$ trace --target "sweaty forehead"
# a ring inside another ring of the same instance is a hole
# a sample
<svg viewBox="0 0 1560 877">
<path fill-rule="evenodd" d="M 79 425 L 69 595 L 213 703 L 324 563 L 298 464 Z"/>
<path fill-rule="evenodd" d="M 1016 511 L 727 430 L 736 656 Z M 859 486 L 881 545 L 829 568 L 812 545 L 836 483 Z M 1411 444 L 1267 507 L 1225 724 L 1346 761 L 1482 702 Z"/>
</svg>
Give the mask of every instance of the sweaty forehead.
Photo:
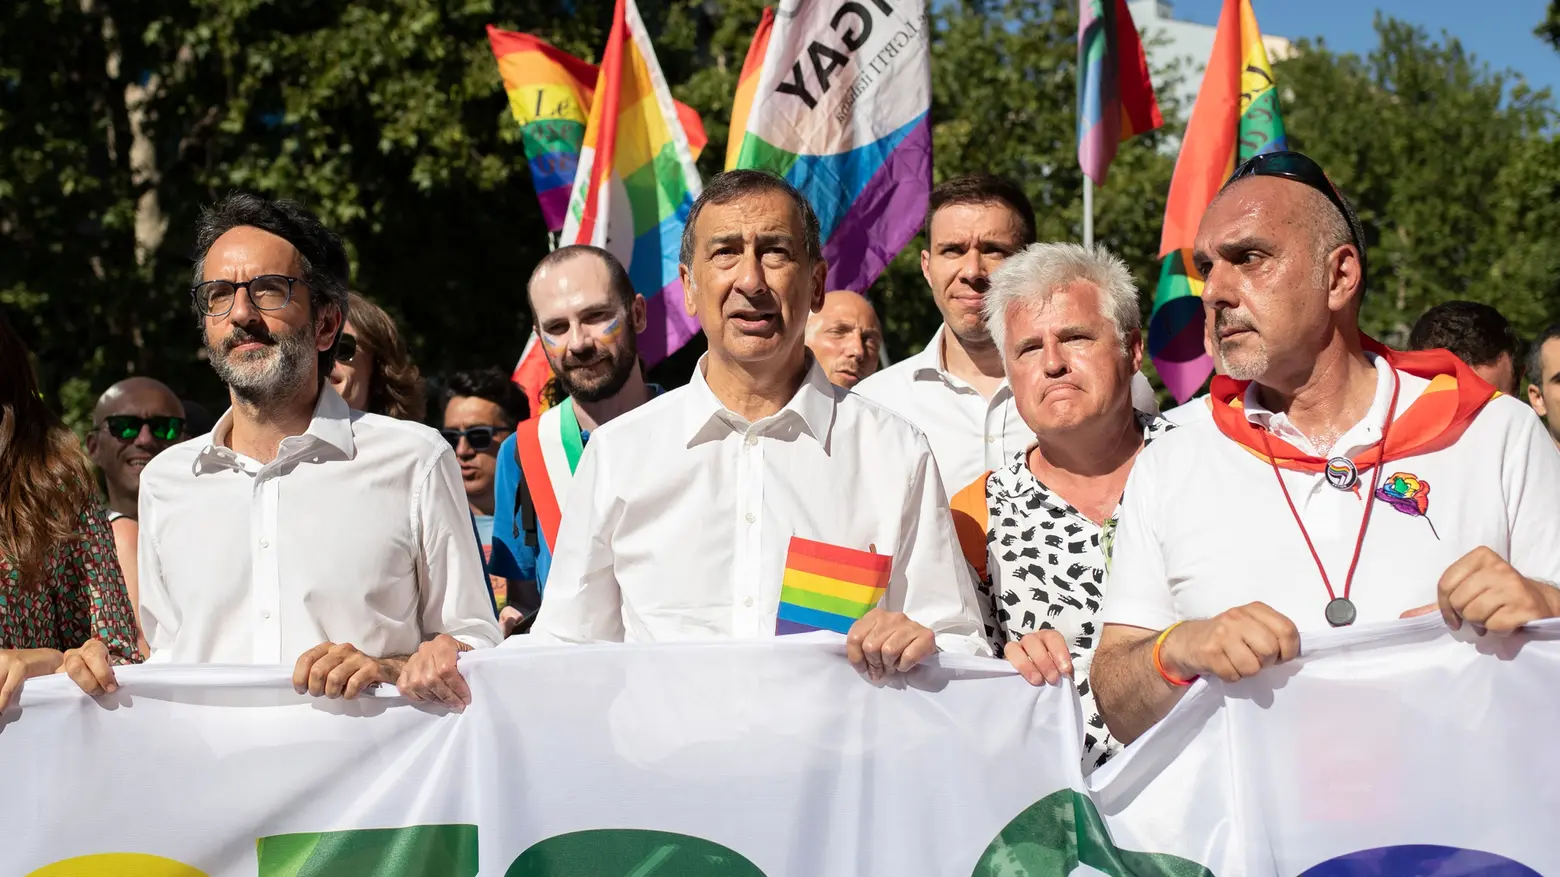
<svg viewBox="0 0 1560 877">
<path fill-rule="evenodd" d="M 203 264 L 203 280 L 247 280 L 254 276 L 265 274 L 281 274 L 296 277 L 302 273 L 298 250 L 283 238 L 254 227 L 240 226 L 229 230 L 217 238 L 207 252 Z"/>
<path fill-rule="evenodd" d="M 876 326 L 878 321 L 870 304 L 865 297 L 852 291 L 833 291 L 826 296 L 824 305 L 818 316 L 837 321 L 848 322 L 858 325 Z"/>
<path fill-rule="evenodd" d="M 179 399 L 164 385 L 154 380 L 142 378 L 131 378 L 117 384 L 104 394 L 94 412 L 97 418 L 126 414 L 145 416 L 183 416 L 183 406 Z"/>
<path fill-rule="evenodd" d="M 981 240 L 998 241 L 1016 248 L 1022 241 L 1022 221 L 1012 209 L 1000 202 L 956 203 L 940 208 L 932 217 L 929 232 L 932 244 Z"/>
<path fill-rule="evenodd" d="M 781 192 L 764 190 L 738 196 L 725 203 L 708 203 L 701 208 L 695 227 L 695 238 L 699 246 L 704 246 L 714 239 L 736 236 L 747 238 L 762 234 L 783 234 L 799 239 L 803 233 L 800 212 L 788 196 Z"/>
<path fill-rule="evenodd" d="M 1279 243 L 1302 239 L 1309 233 L 1306 221 L 1306 194 L 1315 194 L 1301 183 L 1276 177 L 1255 177 L 1240 180 L 1220 192 L 1206 210 L 1200 223 L 1195 246 L 1198 251 L 1210 254 L 1222 243 L 1243 238 L 1259 237 Z"/>
<path fill-rule="evenodd" d="M 614 299 L 610 288 L 611 276 L 605 264 L 598 257 L 578 256 L 558 264 L 550 265 L 540 270 L 533 282 L 531 292 L 533 305 L 539 316 L 546 317 L 570 313 L 610 302 Z"/>
</svg>

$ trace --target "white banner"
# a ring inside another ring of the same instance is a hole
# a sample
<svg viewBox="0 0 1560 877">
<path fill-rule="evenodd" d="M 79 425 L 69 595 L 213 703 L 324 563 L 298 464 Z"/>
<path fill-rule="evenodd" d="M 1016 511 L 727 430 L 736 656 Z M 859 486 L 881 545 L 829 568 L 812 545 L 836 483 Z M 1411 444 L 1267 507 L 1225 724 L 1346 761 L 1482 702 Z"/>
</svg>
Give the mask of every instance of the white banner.
<svg viewBox="0 0 1560 877">
<path fill-rule="evenodd" d="M 0 722 L 0 874 L 48 877 L 306 877 L 312 875 L 567 877 L 711 877 L 1149 875 L 1497 875 L 1560 874 L 1560 761 L 1550 741 L 1560 722 L 1560 627 L 1502 642 L 1446 633 L 1434 619 L 1308 637 L 1304 659 L 1237 686 L 1198 684 L 1165 722 L 1085 784 L 1078 770 L 1080 717 L 1070 688 L 1031 688 L 997 661 L 945 656 L 882 688 L 863 680 L 845 661 L 840 643 L 812 637 L 734 644 L 510 648 L 463 656 L 475 703 L 459 716 L 381 696 L 348 703 L 295 695 L 285 668 L 124 667 L 118 694 L 93 701 L 61 678 L 33 679 Z"/>
</svg>

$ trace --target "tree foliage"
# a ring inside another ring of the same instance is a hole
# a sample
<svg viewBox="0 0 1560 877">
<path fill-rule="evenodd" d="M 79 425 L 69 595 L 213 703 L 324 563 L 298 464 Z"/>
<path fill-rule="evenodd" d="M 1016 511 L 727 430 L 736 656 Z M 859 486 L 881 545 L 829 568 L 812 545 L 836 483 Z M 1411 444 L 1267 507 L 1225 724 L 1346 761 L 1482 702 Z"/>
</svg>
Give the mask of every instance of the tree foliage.
<svg viewBox="0 0 1560 877">
<path fill-rule="evenodd" d="M 1560 214 L 1560 154 L 1552 134 L 1557 112 L 1548 91 L 1533 91 L 1519 75 L 1489 70 L 1449 35 L 1435 41 L 1419 28 L 1377 17 L 1378 47 L 1367 56 L 1331 53 L 1323 43 L 1302 43 L 1297 57 L 1280 63 L 1274 73 L 1283 91 L 1284 110 L 1292 146 L 1315 157 L 1355 205 L 1365 228 L 1369 258 L 1369 290 L 1363 317 L 1367 329 L 1400 344 L 1419 315 L 1438 302 L 1459 298 L 1495 305 L 1523 331 L 1532 332 L 1559 313 L 1560 265 L 1551 240 Z"/>
<path fill-rule="evenodd" d="M 356 285 L 397 315 L 425 372 L 513 362 L 528 330 L 522 284 L 549 243 L 484 29 L 488 23 L 536 34 L 588 60 L 599 57 L 610 20 L 612 0 L 136 0 L 36 0 L 0 5 L 0 300 L 36 354 L 45 391 L 79 420 L 97 390 L 131 372 L 161 377 L 186 396 L 221 406 L 221 389 L 203 362 L 188 298 L 192 229 L 200 208 L 234 188 L 299 199 L 326 217 L 349 241 Z M 1428 304 L 1452 295 L 1491 301 L 1529 329 L 1555 311 L 1556 257 L 1544 239 L 1560 208 L 1552 102 L 1508 75 L 1482 68 L 1452 40 L 1437 42 L 1399 23 L 1380 22 L 1381 47 L 1367 58 L 1334 54 L 1318 43 L 1278 68 L 1293 142 L 1316 155 L 1360 205 L 1374 250 L 1368 322 L 1375 331 L 1399 329 Z M 979 170 L 1020 180 L 1035 202 L 1041 238 L 1078 239 L 1082 190 L 1075 145 L 1076 13 L 1070 0 L 959 0 L 933 4 L 933 122 L 937 180 Z M 709 176 L 723 165 L 734 86 L 763 0 L 640 0 L 663 68 L 678 98 L 701 110 L 710 139 L 699 168 Z M 1096 201 L 1096 238 L 1125 256 L 1145 292 L 1151 292 L 1180 107 L 1166 106 L 1167 130 L 1125 142 Z M 919 269 L 915 240 L 872 289 L 896 358 L 918 350 L 939 321 Z M 661 369 L 672 384 L 688 373 L 696 346 Z"/>
</svg>

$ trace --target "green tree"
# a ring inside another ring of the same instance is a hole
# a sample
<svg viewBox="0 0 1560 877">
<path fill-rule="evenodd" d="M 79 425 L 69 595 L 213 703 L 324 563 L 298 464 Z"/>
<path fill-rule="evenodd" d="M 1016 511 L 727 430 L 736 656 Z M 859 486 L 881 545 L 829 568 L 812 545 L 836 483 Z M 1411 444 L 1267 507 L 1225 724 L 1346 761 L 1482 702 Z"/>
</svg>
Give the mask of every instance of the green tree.
<svg viewBox="0 0 1560 877">
<path fill-rule="evenodd" d="M 1378 47 L 1366 57 L 1330 52 L 1323 43 L 1301 43 L 1298 55 L 1277 65 L 1291 145 L 1318 159 L 1357 208 L 1367 237 L 1369 290 L 1363 314 L 1365 329 L 1390 342 L 1405 343 L 1408 328 L 1429 306 L 1450 299 L 1478 300 L 1498 307 L 1523 331 L 1531 332 L 1560 312 L 1560 263 L 1552 250 L 1552 230 L 1560 219 L 1560 155 L 1552 135 L 1557 110 L 1547 90 L 1533 91 L 1517 73 L 1491 71 L 1448 35 L 1437 41 L 1413 26 L 1377 16 Z"/>
</svg>

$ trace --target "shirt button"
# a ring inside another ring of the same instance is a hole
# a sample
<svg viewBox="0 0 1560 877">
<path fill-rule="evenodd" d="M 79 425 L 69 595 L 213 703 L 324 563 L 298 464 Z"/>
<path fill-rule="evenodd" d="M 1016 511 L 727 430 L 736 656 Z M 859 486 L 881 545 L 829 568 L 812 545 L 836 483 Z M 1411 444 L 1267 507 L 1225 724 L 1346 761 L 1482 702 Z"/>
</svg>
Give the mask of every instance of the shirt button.
<svg viewBox="0 0 1560 877">
<path fill-rule="evenodd" d="M 271 618 L 271 613 L 268 611 L 262 611 L 262 618 L 267 620 Z"/>
<path fill-rule="evenodd" d="M 746 436 L 745 443 L 748 446 L 755 446 L 758 442 L 758 437 L 756 433 L 750 433 Z"/>
<path fill-rule="evenodd" d="M 996 442 L 996 436 L 987 436 L 986 440 L 988 444 Z"/>
<path fill-rule="evenodd" d="M 259 545 L 263 548 L 269 548 L 269 541 L 265 539 L 261 539 Z"/>
<path fill-rule="evenodd" d="M 750 512 L 745 515 L 746 522 L 750 524 L 755 523 L 757 517 L 752 513 Z"/>
<path fill-rule="evenodd" d="M 753 604 L 753 600 L 751 597 L 747 597 L 743 599 L 743 606 L 751 608 Z"/>
</svg>

